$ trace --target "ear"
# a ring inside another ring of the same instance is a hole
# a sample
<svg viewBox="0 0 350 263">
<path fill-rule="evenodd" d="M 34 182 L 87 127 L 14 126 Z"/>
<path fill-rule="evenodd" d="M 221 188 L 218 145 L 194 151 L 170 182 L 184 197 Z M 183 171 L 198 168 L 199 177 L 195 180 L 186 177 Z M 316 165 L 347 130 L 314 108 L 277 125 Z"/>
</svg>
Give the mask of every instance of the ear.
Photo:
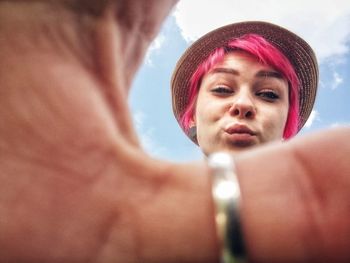
<svg viewBox="0 0 350 263">
<path fill-rule="evenodd" d="M 193 114 L 189 123 L 189 126 L 190 128 L 196 126 L 196 121 L 195 114 Z"/>
<path fill-rule="evenodd" d="M 191 140 L 197 144 L 198 144 L 197 139 L 197 130 L 195 116 L 192 116 L 190 121 L 189 124 L 188 136 L 189 136 Z"/>
</svg>

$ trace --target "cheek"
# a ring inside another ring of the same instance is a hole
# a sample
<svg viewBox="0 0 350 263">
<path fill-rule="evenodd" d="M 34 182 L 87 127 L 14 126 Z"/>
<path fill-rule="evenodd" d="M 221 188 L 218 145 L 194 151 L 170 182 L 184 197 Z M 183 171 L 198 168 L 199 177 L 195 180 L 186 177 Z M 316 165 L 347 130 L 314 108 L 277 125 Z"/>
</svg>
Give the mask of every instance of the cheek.
<svg viewBox="0 0 350 263">
<path fill-rule="evenodd" d="M 195 124 L 197 127 L 197 135 L 202 134 L 204 130 L 205 131 L 208 131 L 209 126 L 210 128 L 211 119 L 210 112 L 207 107 L 200 107 L 200 106 L 196 108 L 195 115 Z"/>
<path fill-rule="evenodd" d="M 274 115 L 274 117 L 270 119 L 271 133 L 272 134 L 274 134 L 277 139 L 279 139 L 283 137 L 283 135 L 286 123 L 287 123 L 288 111 L 283 109 L 278 112 L 278 113 Z"/>
<path fill-rule="evenodd" d="M 223 101 L 217 100 L 214 98 L 208 98 L 208 96 L 204 96 L 200 97 L 199 95 L 197 102 L 195 114 L 195 119 L 199 122 L 208 124 L 211 123 L 215 122 L 222 118 L 225 113 L 225 104 Z"/>
<path fill-rule="evenodd" d="M 267 141 L 278 139 L 282 139 L 285 126 L 287 121 L 288 111 L 285 107 L 281 108 L 275 109 L 270 109 L 266 111 L 260 116 L 264 116 L 263 124 L 263 128 L 265 136 L 264 136 Z"/>
<path fill-rule="evenodd" d="M 195 123 L 197 127 L 197 137 L 199 144 L 201 148 L 205 148 L 210 145 L 216 140 L 216 136 L 219 125 L 218 124 L 218 120 L 223 116 L 220 105 L 212 99 L 208 99 L 199 97 L 197 101 L 196 109 L 195 114 Z"/>
<path fill-rule="evenodd" d="M 288 117 L 289 109 L 289 104 L 287 101 L 286 104 L 281 111 L 281 114 L 280 112 L 282 130 L 284 131 L 285 125 L 286 127 Z"/>
<path fill-rule="evenodd" d="M 208 116 L 209 111 L 208 108 L 210 108 L 210 104 L 208 105 L 207 101 L 203 97 L 199 95 L 199 96 L 196 103 L 195 112 L 195 121 L 197 126 L 200 126 L 203 122 L 205 123 L 210 116 Z"/>
</svg>

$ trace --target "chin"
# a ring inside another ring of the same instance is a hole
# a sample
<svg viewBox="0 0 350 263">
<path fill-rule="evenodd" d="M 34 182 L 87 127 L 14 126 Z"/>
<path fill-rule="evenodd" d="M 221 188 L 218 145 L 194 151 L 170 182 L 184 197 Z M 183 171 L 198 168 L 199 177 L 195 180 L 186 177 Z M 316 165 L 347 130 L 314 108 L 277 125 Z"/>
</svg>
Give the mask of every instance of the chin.
<svg viewBox="0 0 350 263">
<path fill-rule="evenodd" d="M 224 146 L 213 149 L 208 149 L 210 150 L 204 149 L 202 149 L 203 153 L 207 156 L 210 154 L 217 152 L 226 152 L 230 153 L 234 155 L 235 154 L 241 153 L 248 150 L 256 147 L 258 145 L 254 144 L 255 145 L 250 144 L 252 145 L 241 145 L 237 146 L 229 145 L 224 145 Z"/>
<path fill-rule="evenodd" d="M 207 147 L 207 150 L 205 147 L 201 147 L 202 152 L 207 156 L 215 152 L 228 152 L 234 154 L 243 152 L 254 148 L 260 145 L 255 141 L 230 141 L 217 145 L 217 147 Z"/>
<path fill-rule="evenodd" d="M 235 154 L 236 153 L 240 153 L 254 148 L 258 146 L 258 144 L 254 143 L 239 142 L 237 143 L 231 143 L 225 147 L 225 150 L 230 152 L 231 153 Z"/>
</svg>

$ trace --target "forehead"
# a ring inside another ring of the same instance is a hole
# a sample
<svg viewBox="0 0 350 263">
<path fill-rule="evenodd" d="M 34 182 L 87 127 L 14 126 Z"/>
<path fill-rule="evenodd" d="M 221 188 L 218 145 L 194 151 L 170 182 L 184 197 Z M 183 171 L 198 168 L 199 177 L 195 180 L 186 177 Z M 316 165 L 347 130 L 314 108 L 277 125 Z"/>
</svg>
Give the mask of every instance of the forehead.
<svg viewBox="0 0 350 263">
<path fill-rule="evenodd" d="M 238 67 L 243 65 L 247 65 L 262 68 L 268 69 L 272 70 L 272 67 L 268 65 L 264 64 L 256 57 L 244 51 L 240 51 L 236 50 L 237 51 L 232 51 L 225 54 L 222 59 L 213 65 L 212 69 L 222 66 Z"/>
<path fill-rule="evenodd" d="M 232 51 L 224 55 L 221 60 L 213 64 L 204 77 L 215 75 L 231 76 L 239 76 L 243 75 L 246 77 L 262 78 L 262 77 L 270 79 L 277 79 L 281 80 L 284 79 L 281 73 L 270 66 L 266 64 L 261 62 L 258 58 L 246 52 L 242 51 Z"/>
</svg>

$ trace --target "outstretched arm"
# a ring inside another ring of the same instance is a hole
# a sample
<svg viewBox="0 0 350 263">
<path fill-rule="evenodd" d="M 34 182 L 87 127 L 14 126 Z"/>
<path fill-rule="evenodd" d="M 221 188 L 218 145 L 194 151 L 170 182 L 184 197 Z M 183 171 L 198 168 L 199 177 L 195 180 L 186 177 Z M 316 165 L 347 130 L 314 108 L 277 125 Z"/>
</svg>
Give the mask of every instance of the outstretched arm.
<svg viewBox="0 0 350 263">
<path fill-rule="evenodd" d="M 297 138 L 287 143 L 279 145 L 272 145 L 246 153 L 238 158 L 238 173 L 241 179 L 243 195 L 243 209 L 244 229 L 251 259 L 255 262 L 349 262 L 350 254 L 347 248 L 350 243 L 350 225 L 348 219 L 350 215 L 350 166 L 349 162 L 350 146 L 348 139 L 350 128 L 343 128 L 320 132 Z"/>
<path fill-rule="evenodd" d="M 162 0 L 132 1 L 19 1 L 0 1 L 0 118 L 2 122 L 0 126 L 0 258 L 6 262 L 213 262 L 218 261 L 218 246 L 215 234 L 213 207 L 210 192 L 210 173 L 204 163 L 180 165 L 152 159 L 140 149 L 127 106 L 127 96 L 130 84 L 147 48 L 175 1 Z M 350 261 L 346 248 L 349 244 L 349 200 L 348 196 L 350 168 L 347 159 L 350 149 L 347 137 L 350 129 L 340 129 L 320 133 L 280 145 L 273 145 L 252 151 L 237 158 L 237 166 L 243 197 L 242 215 L 244 231 L 249 256 L 253 262 L 319 262 L 328 259 L 338 262 Z M 329 153 L 330 145 L 338 145 L 335 152 Z"/>
</svg>

